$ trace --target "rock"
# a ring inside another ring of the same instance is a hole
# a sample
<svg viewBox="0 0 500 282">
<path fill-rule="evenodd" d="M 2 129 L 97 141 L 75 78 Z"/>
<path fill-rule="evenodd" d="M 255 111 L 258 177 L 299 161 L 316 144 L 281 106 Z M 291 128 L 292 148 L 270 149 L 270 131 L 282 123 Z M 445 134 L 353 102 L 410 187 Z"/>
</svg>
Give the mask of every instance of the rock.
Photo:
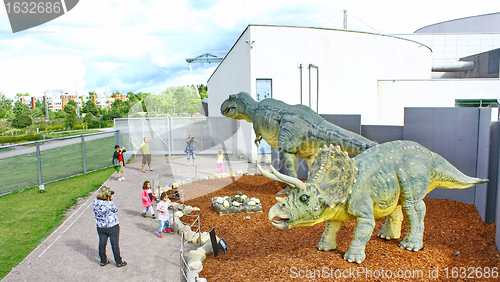
<svg viewBox="0 0 500 282">
<path fill-rule="evenodd" d="M 173 227 L 174 232 L 179 232 L 179 231 L 184 225 L 180 220 L 176 220 Z"/>
<path fill-rule="evenodd" d="M 186 233 L 186 232 L 191 230 L 190 226 L 186 225 L 185 225 L 181 227 L 179 231 L 179 234 Z"/>
<path fill-rule="evenodd" d="M 209 241 L 210 241 L 210 236 L 208 232 L 203 232 L 201 238 L 201 244 L 203 245 Z"/>
<path fill-rule="evenodd" d="M 185 214 L 189 214 L 193 211 L 193 207 L 191 206 L 186 206 L 183 210 L 182 212 Z"/>
<path fill-rule="evenodd" d="M 199 248 L 196 250 L 202 252 L 202 250 L 205 254 L 206 255 L 212 254 L 213 253 L 213 249 L 212 245 L 210 241 L 208 241 Z"/>
<path fill-rule="evenodd" d="M 195 234 L 191 237 L 190 238 L 188 241 L 192 243 L 199 243 L 200 233 L 196 232 L 197 233 L 193 233 Z"/>
<path fill-rule="evenodd" d="M 186 274 L 187 281 L 189 282 L 193 282 L 202 281 L 201 279 L 205 279 L 203 278 L 199 278 L 199 272 L 192 270 L 193 271 L 188 271 Z M 206 279 L 205 280 L 206 282 Z"/>
<path fill-rule="evenodd" d="M 179 218 L 183 216 L 185 214 L 181 211 L 176 211 L 175 213 L 174 211 L 174 216 L 175 216 Z"/>
</svg>

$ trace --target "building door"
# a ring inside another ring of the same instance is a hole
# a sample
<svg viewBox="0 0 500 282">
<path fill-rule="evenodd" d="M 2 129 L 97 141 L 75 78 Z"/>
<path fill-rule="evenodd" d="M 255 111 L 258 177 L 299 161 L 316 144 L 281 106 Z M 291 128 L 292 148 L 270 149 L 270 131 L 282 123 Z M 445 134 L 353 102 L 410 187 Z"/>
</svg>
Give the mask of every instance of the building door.
<svg viewBox="0 0 500 282">
<path fill-rule="evenodd" d="M 272 79 L 257 79 L 256 82 L 256 97 L 258 102 L 267 98 L 272 98 Z M 270 154 L 271 152 L 271 147 L 263 138 L 260 142 L 258 149 L 258 154 Z"/>
</svg>

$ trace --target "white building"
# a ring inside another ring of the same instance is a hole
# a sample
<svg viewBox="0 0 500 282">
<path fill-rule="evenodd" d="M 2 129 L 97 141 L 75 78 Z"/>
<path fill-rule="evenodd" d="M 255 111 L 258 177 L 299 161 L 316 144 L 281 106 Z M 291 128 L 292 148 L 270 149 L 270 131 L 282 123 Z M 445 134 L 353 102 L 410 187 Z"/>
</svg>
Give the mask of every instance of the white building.
<svg viewBox="0 0 500 282">
<path fill-rule="evenodd" d="M 360 114 L 362 124 L 389 125 L 404 125 L 404 107 L 454 107 L 457 100 L 476 100 L 487 99 L 495 101 L 499 98 L 498 60 L 495 74 L 472 79 L 467 77 L 477 77 L 481 67 L 481 56 L 458 60 L 481 52 L 500 47 L 500 27 L 496 26 L 498 34 L 493 32 L 488 24 L 488 36 L 478 30 L 468 30 L 467 42 L 454 35 L 423 33 L 435 30 L 429 27 L 419 30 L 420 34 L 391 36 L 343 30 L 267 25 L 249 25 L 241 35 L 208 81 L 209 111 L 210 116 L 221 116 L 219 108 L 228 95 L 245 91 L 257 100 L 270 97 L 292 104 L 304 104 L 321 114 Z M 238 149 L 252 159 L 258 152 L 252 142 L 245 142 Z M 239 133 L 244 140 L 255 139 L 251 124 L 244 123 Z M 493 14 L 478 20 L 485 23 L 500 22 L 499 14 Z M 468 17 L 466 21 L 452 21 L 448 25 L 462 26 L 472 23 Z M 451 51 L 450 44 L 455 44 L 455 52 Z M 443 66 L 443 60 L 453 62 Z M 478 42 L 479 37 L 479 48 L 474 47 Z M 470 46 L 463 52 L 465 45 Z"/>
</svg>

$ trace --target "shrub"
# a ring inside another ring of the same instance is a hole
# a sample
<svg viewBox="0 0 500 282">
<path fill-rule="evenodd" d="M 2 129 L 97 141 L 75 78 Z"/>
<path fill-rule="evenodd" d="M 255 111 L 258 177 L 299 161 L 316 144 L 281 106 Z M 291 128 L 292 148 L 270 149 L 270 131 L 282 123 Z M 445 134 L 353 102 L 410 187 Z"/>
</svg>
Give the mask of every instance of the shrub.
<svg viewBox="0 0 500 282">
<path fill-rule="evenodd" d="M 64 129 L 64 127 L 62 126 L 56 125 L 58 126 L 51 126 L 46 128 L 46 130 L 51 131 L 59 131 Z"/>
<path fill-rule="evenodd" d="M 24 128 L 32 124 L 32 118 L 25 114 L 19 114 L 19 115 L 15 117 L 11 124 L 13 127 L 20 128 Z"/>
<path fill-rule="evenodd" d="M 40 140 L 43 138 L 39 135 L 29 134 L 31 135 L 17 136 L 12 136 L 0 137 L 0 144 L 10 143 L 14 143 L 27 142 Z"/>
<path fill-rule="evenodd" d="M 105 121 L 97 120 L 92 120 L 87 123 L 89 129 L 94 128 L 104 128 L 108 127 L 106 122 Z"/>
</svg>

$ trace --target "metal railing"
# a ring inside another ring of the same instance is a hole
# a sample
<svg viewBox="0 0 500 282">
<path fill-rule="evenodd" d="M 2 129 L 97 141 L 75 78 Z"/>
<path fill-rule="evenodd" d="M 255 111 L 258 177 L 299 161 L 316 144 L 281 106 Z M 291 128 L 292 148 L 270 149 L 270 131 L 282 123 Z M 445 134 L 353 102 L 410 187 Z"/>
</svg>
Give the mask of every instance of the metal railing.
<svg viewBox="0 0 500 282">
<path fill-rule="evenodd" d="M 14 191 L 35 186 L 39 186 L 42 191 L 45 184 L 55 181 L 94 171 L 112 166 L 112 156 L 115 144 L 120 144 L 119 135 L 118 130 L 103 132 L 29 142 L 25 143 L 2 146 L 0 146 L 0 195 L 8 194 Z M 131 154 L 124 154 L 126 160 L 130 159 Z M 109 158 L 102 158 L 107 155 L 109 155 Z"/>
</svg>

